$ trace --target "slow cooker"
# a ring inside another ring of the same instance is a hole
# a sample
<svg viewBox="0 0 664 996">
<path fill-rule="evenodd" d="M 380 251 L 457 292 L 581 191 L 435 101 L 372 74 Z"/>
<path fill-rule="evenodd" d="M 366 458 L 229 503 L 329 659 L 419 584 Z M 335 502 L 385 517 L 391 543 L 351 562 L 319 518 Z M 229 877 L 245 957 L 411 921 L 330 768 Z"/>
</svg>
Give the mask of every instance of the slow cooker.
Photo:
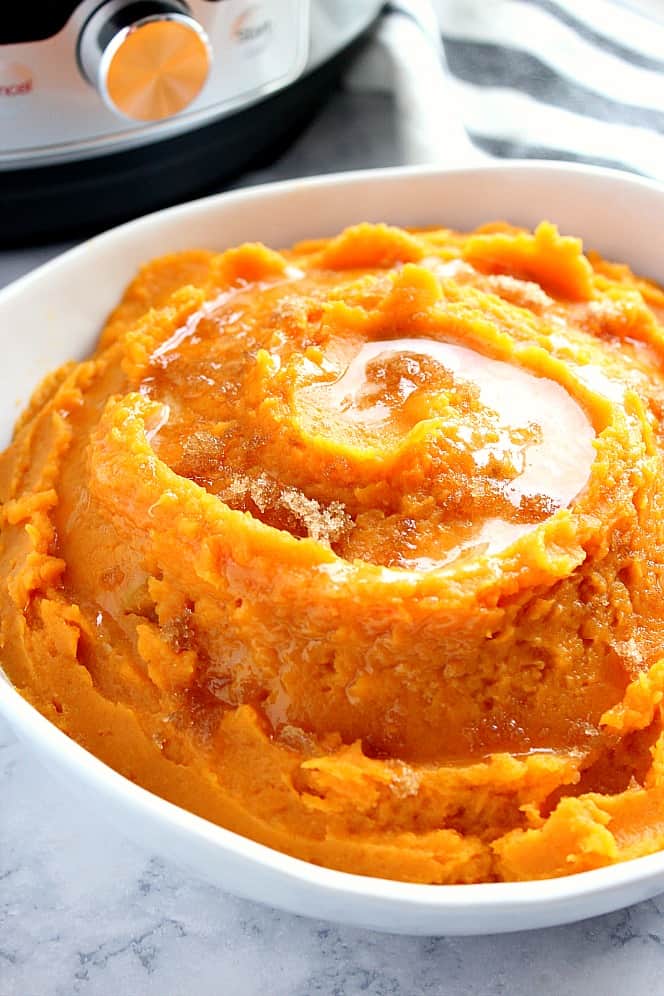
<svg viewBox="0 0 664 996">
<path fill-rule="evenodd" d="M 93 230 L 219 186 L 243 169 L 272 159 L 298 133 L 327 94 L 380 12 L 381 0 L 109 0 L 44 0 L 34 3 L 23 1 L 0 17 L 0 241 L 5 245 Z"/>
</svg>

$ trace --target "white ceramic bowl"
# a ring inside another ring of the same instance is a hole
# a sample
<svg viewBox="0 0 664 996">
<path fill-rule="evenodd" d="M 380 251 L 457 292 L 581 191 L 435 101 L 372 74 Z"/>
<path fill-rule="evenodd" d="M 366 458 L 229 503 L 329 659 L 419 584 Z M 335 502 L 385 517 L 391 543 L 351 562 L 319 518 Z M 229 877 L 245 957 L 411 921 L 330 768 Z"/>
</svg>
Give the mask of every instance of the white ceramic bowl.
<svg viewBox="0 0 664 996">
<path fill-rule="evenodd" d="M 100 236 L 54 260 L 0 292 L 0 342 L 3 358 L 0 376 L 0 445 L 5 446 L 19 409 L 41 377 L 66 359 L 82 357 L 92 349 L 103 320 L 140 263 L 154 256 L 187 247 L 223 248 L 247 240 L 260 240 L 279 248 L 301 238 L 335 234 L 343 226 L 364 220 L 468 228 L 497 217 L 532 227 L 545 217 L 611 258 L 629 262 L 637 272 L 664 281 L 664 187 L 609 171 L 559 164 L 517 163 L 448 171 L 427 168 L 374 171 L 287 182 L 224 194 L 154 214 Z M 236 894 L 298 913 L 391 932 L 438 935 L 503 932 L 563 923 L 599 914 L 642 900 L 664 890 L 664 852 L 608 868 L 557 880 L 529 883 L 428 886 L 368 878 L 324 869 L 282 854 L 212 824 L 149 793 L 113 771 L 51 725 L 12 688 L 0 671 L 0 709 L 18 736 L 81 800 L 155 853 L 188 865 L 198 876 Z"/>
</svg>

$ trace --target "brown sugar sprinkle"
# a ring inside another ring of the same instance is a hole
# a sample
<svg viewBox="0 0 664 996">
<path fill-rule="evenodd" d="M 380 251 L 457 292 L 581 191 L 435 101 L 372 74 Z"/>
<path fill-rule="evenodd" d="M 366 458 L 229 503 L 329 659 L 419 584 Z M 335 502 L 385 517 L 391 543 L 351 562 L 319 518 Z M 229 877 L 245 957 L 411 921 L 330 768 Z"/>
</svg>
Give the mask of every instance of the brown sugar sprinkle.
<svg viewBox="0 0 664 996">
<path fill-rule="evenodd" d="M 199 430 L 186 437 L 182 444 L 182 457 L 177 469 L 181 475 L 195 479 L 205 478 L 217 469 L 223 452 L 223 445 L 220 439 L 210 432 L 205 430 Z"/>
<path fill-rule="evenodd" d="M 236 475 L 219 495 L 222 500 L 234 505 L 250 499 L 261 514 L 281 510 L 291 514 L 303 529 L 307 537 L 331 546 L 353 527 L 353 521 L 341 501 L 332 501 L 326 506 L 293 487 L 280 488 L 276 482 L 263 474 L 254 479 L 244 475 Z"/>
<path fill-rule="evenodd" d="M 309 498 L 295 488 L 285 488 L 281 494 L 281 504 L 298 518 L 306 529 L 310 538 L 329 545 L 339 540 L 352 524 L 352 520 L 346 512 L 343 504 L 338 501 L 332 501 L 329 505 L 324 506 L 314 499 Z"/>
<path fill-rule="evenodd" d="M 167 641 L 173 648 L 177 652 L 184 650 L 190 649 L 193 643 L 195 634 L 193 624 L 193 609 L 187 605 L 181 614 L 168 621 L 162 625 L 162 631 Z"/>
<path fill-rule="evenodd" d="M 521 280 L 506 274 L 495 274 L 485 277 L 486 287 L 508 302 L 528 309 L 539 314 L 554 304 L 553 299 L 535 282 Z"/>
</svg>

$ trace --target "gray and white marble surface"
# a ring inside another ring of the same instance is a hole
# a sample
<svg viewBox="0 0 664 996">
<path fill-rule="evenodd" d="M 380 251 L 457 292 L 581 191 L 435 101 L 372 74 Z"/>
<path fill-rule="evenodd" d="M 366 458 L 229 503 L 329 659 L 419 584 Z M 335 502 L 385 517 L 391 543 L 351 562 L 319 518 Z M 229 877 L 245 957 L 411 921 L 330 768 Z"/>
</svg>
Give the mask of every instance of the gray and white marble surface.
<svg viewBox="0 0 664 996">
<path fill-rule="evenodd" d="M 102 814 L 82 816 L 0 720 L 0 996 L 318 996 L 533 996 L 573 996 L 617 992 L 633 996 L 660 996 L 664 991 L 664 897 L 598 919 L 545 931 L 478 938 L 415 938 L 388 936 L 299 918 L 238 900 L 161 861 L 105 823 Z M 244 179 L 243 183 L 362 166 L 398 164 L 403 161 L 393 107 L 386 95 L 339 92 L 299 143 L 274 168 Z M 0 286 L 67 247 L 62 245 L 0 253 Z"/>
</svg>

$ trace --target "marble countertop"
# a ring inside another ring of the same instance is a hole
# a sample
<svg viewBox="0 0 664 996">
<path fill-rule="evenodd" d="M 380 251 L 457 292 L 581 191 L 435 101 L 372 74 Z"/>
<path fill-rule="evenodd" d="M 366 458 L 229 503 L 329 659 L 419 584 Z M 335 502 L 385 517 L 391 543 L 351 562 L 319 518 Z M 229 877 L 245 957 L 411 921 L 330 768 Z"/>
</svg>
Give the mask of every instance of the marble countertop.
<svg viewBox="0 0 664 996">
<path fill-rule="evenodd" d="M 619 991 L 635 996 L 661 995 L 664 970 L 664 897 L 580 924 L 535 932 L 479 938 L 414 938 L 389 936 L 307 920 L 239 900 L 192 878 L 178 866 L 166 865 L 98 818 L 80 814 L 45 770 L 38 766 L 0 720 L 0 996 L 218 996 L 355 996 L 533 996 L 571 996 Z M 354 167 L 402 163 L 393 107 L 385 95 L 339 93 L 299 143 L 273 168 L 243 179 L 242 183 Z M 67 247 L 63 244 L 0 254 L 0 286 Z"/>
</svg>

